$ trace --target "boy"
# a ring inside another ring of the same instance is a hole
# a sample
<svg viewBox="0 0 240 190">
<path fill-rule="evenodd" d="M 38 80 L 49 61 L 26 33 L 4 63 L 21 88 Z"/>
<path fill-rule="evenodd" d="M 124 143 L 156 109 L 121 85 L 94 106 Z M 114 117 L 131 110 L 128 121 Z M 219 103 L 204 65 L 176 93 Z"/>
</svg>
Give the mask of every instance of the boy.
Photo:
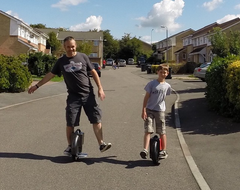
<svg viewBox="0 0 240 190">
<path fill-rule="evenodd" d="M 159 158 L 163 159 L 167 158 L 168 155 L 166 151 L 166 138 L 165 115 L 165 109 L 166 111 L 165 103 L 165 99 L 166 95 L 170 95 L 171 93 L 171 87 L 165 80 L 169 73 L 169 69 L 168 65 L 160 65 L 157 69 L 158 78 L 154 80 L 149 82 L 144 88 L 146 92 L 143 102 L 142 114 L 142 118 L 144 121 L 144 127 L 145 131 L 144 138 L 144 147 L 143 151 L 140 152 L 140 156 L 144 159 L 147 159 L 148 155 L 148 149 L 151 135 L 154 131 L 153 122 L 155 119 L 156 127 L 156 133 L 160 134 L 162 145 L 162 150 L 159 155 Z"/>
</svg>

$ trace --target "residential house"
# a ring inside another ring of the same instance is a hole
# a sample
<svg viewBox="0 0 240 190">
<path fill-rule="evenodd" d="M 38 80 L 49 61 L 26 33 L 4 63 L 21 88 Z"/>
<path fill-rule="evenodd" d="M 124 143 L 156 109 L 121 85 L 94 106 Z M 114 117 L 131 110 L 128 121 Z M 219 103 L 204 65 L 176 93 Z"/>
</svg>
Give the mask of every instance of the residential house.
<svg viewBox="0 0 240 190">
<path fill-rule="evenodd" d="M 68 36 L 73 36 L 77 43 L 80 42 L 89 42 L 92 47 L 92 52 L 88 55 L 91 62 L 96 62 L 100 64 L 102 67 L 103 57 L 103 42 L 104 44 L 103 36 L 103 32 L 98 32 L 92 31 L 88 32 L 78 31 L 61 31 L 57 29 L 37 29 L 39 30 L 47 34 L 48 34 L 51 32 L 57 33 L 56 34 L 57 38 L 63 45 L 63 40 Z M 65 51 L 63 49 L 58 56 L 62 56 L 60 55 L 65 53 Z"/>
<path fill-rule="evenodd" d="M 183 62 L 181 61 L 188 62 L 192 62 L 201 63 L 208 62 L 212 61 L 212 60 L 214 56 L 211 50 L 211 46 L 210 37 L 212 34 L 214 28 L 219 27 L 223 32 L 228 33 L 231 31 L 240 30 L 240 18 L 236 18 L 231 20 L 224 23 L 220 24 L 216 22 L 206 26 L 196 31 L 192 34 L 183 38 L 183 48 L 180 52 L 176 52 L 176 54 L 182 53 L 181 59 L 180 59 L 176 62 Z"/>
<path fill-rule="evenodd" d="M 8 14 L 7 13 L 0 10 L 0 25 L 1 23 L 0 32 L 0 54 L 11 56 L 18 55 L 23 53 L 36 52 L 42 52 L 46 53 L 46 39 L 47 41 L 48 37 L 46 34 L 39 32 L 35 30 L 27 24 L 21 20 Z"/>
<path fill-rule="evenodd" d="M 161 41 L 154 43 L 156 46 L 157 51 L 157 55 L 158 59 L 167 60 L 167 62 L 176 62 L 177 59 L 179 59 L 179 55 L 177 53 L 175 56 L 175 53 L 183 48 L 183 43 L 182 38 L 191 34 L 195 31 L 191 29 L 189 29 L 184 31 L 183 31 L 169 37 Z"/>
</svg>

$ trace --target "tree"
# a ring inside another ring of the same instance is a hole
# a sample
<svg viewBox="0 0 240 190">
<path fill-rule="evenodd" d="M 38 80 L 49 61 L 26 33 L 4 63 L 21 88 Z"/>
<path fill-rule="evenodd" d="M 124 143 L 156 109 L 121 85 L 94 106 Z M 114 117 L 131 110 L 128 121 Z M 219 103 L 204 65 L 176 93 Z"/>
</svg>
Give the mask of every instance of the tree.
<svg viewBox="0 0 240 190">
<path fill-rule="evenodd" d="M 212 50 L 213 54 L 215 54 L 220 57 L 222 57 L 222 58 L 227 56 L 229 51 L 228 40 L 227 35 L 223 32 L 222 32 L 221 28 L 217 27 L 213 29 L 213 33 L 210 37 L 211 42 L 212 46 Z"/>
<path fill-rule="evenodd" d="M 48 48 L 46 49 L 50 49 L 51 47 L 51 51 L 53 55 L 56 55 L 57 53 L 61 48 L 61 44 L 57 38 L 56 34 L 55 32 L 51 32 L 48 34 L 49 38 L 47 41 L 46 47 Z"/>
<path fill-rule="evenodd" d="M 229 46 L 229 48 L 230 54 L 239 55 L 240 55 L 240 32 L 238 31 L 230 31 Z"/>
<path fill-rule="evenodd" d="M 90 55 L 90 54 L 92 51 L 93 45 L 86 41 L 80 41 L 82 42 L 77 42 L 77 46 L 76 50 L 80 52 L 87 54 L 85 55 Z"/>
<path fill-rule="evenodd" d="M 40 24 L 31 24 L 29 25 L 33 28 L 38 28 L 45 29 L 46 27 L 46 25 L 42 24 L 38 23 Z"/>
<path fill-rule="evenodd" d="M 103 58 L 105 59 L 110 58 L 114 58 L 114 60 L 117 56 L 118 51 L 119 49 L 119 45 L 118 40 L 114 39 L 112 35 L 110 34 L 110 30 L 107 30 L 103 31 Z"/>
</svg>

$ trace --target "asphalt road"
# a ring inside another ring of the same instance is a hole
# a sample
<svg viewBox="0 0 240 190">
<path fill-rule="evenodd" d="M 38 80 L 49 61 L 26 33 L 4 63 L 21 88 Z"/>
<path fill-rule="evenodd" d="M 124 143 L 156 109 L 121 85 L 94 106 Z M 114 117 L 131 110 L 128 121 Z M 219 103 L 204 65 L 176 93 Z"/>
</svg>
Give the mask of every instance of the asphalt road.
<svg viewBox="0 0 240 190">
<path fill-rule="evenodd" d="M 62 154 L 67 145 L 65 134 L 65 101 L 66 97 L 65 84 L 61 83 L 46 85 L 38 89 L 34 94 L 30 95 L 26 92 L 18 94 L 0 94 L 1 103 L 0 110 L 1 131 L 0 136 L 1 141 L 0 146 L 0 164 L 1 168 L 0 179 L 0 190 L 26 189 L 35 190 L 63 189 L 90 190 L 96 189 L 99 190 L 137 190 L 141 189 L 196 190 L 200 189 L 188 166 L 179 143 L 171 112 L 172 106 L 176 100 L 176 94 L 170 95 L 167 99 L 167 109 L 166 113 L 167 123 L 168 150 L 169 156 L 166 160 L 161 160 L 160 165 L 156 166 L 152 164 L 151 160 L 142 160 L 139 155 L 143 144 L 143 122 L 141 118 L 142 101 L 145 93 L 143 89 L 147 82 L 156 76 L 140 72 L 140 69 L 133 66 L 127 66 L 127 67 L 114 70 L 109 67 L 103 70 L 101 79 L 106 95 L 106 99 L 101 102 L 98 100 L 103 111 L 103 123 L 104 137 L 105 141 L 112 143 L 112 148 L 106 152 L 102 153 L 98 150 L 98 146 L 91 127 L 84 113 L 81 118 L 81 128 L 85 135 L 85 142 L 82 151 L 88 154 L 88 158 L 75 162 Z M 14 106 L 8 106 L 13 104 L 18 104 Z"/>
</svg>

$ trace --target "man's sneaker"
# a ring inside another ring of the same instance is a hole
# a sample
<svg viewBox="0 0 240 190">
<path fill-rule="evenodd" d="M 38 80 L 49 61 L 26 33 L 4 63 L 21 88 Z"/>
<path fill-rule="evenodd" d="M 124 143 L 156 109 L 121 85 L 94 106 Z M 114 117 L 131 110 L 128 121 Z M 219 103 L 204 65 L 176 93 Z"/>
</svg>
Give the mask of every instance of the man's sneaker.
<svg viewBox="0 0 240 190">
<path fill-rule="evenodd" d="M 103 144 L 101 144 L 99 149 L 100 149 L 101 152 L 103 152 L 109 149 L 109 147 L 110 149 L 112 145 L 110 144 L 112 143 L 107 143 L 103 142 Z"/>
<path fill-rule="evenodd" d="M 166 159 L 168 157 L 168 153 L 164 150 L 162 150 L 161 152 L 160 150 L 159 157 L 161 159 Z"/>
<path fill-rule="evenodd" d="M 140 155 L 142 159 L 147 159 L 148 153 L 148 152 L 145 148 L 144 150 L 140 152 Z"/>
<path fill-rule="evenodd" d="M 71 156 L 71 146 L 69 146 L 64 150 L 63 154 L 64 152 L 64 155 Z"/>
</svg>

